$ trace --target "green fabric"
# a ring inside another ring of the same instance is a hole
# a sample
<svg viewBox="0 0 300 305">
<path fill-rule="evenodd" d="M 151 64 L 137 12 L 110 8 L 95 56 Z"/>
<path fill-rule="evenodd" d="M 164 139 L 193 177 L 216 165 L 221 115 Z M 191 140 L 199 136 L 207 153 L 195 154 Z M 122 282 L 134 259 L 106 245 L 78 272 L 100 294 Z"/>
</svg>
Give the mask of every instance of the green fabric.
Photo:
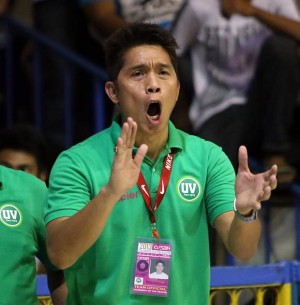
<svg viewBox="0 0 300 305">
<path fill-rule="evenodd" d="M 50 264 L 46 257 L 45 232 L 45 225 L 43 217 L 44 211 L 44 205 L 47 199 L 47 189 L 45 183 L 31 175 L 25 173 L 21 171 L 17 171 L 0 166 L 0 258 L 1 263 L 0 272 L 1 283 L 0 286 L 0 303 L 4 305 L 15 304 L 29 305 L 38 304 L 36 294 L 36 269 L 35 256 L 45 263 Z"/>
<path fill-rule="evenodd" d="M 95 244 L 71 267 L 65 271 L 69 291 L 68 304 L 77 305 L 129 305 L 133 304 L 208 305 L 210 273 L 208 233 L 208 221 L 212 224 L 218 215 L 233 209 L 235 174 L 228 159 L 218 146 L 177 130 L 170 121 L 169 126 L 169 139 L 165 149 L 154 164 L 147 157 L 142 164 L 142 172 L 149 187 L 153 200 L 155 197 L 165 154 L 171 150 L 176 153 L 169 184 L 164 198 L 156 213 L 157 227 L 161 238 L 173 240 L 174 246 L 170 283 L 170 295 L 165 298 L 149 296 L 133 295 L 129 293 L 131 280 L 134 244 L 136 237 L 151 237 L 149 214 L 137 185 L 127 192 L 115 206 L 103 232 Z M 47 222 L 59 217 L 72 215 L 83 208 L 99 191 L 108 181 L 114 154 L 113 150 L 121 129 L 114 121 L 111 127 L 62 153 L 56 162 L 51 173 L 48 206 L 45 218 Z M 193 193 L 188 190 L 200 191 Z"/>
</svg>

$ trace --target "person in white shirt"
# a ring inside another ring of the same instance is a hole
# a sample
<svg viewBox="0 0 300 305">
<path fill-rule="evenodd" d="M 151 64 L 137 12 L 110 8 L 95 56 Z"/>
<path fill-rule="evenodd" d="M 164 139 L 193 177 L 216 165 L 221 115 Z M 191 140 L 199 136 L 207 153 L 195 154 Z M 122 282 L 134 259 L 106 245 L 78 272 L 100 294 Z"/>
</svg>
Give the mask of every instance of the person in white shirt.
<svg viewBox="0 0 300 305">
<path fill-rule="evenodd" d="M 150 274 L 149 277 L 155 279 L 168 279 L 168 275 L 167 274 L 163 272 L 165 267 L 165 262 L 161 260 L 158 260 L 155 265 L 156 271 Z"/>
<path fill-rule="evenodd" d="M 234 164 L 236 152 L 241 142 L 247 145 L 250 153 L 262 161 L 266 167 L 271 163 L 275 162 L 278 166 L 278 183 L 291 182 L 295 177 L 295 170 L 289 163 L 287 156 L 290 142 L 289 135 L 289 130 L 299 91 L 299 58 L 296 45 L 300 38 L 300 19 L 298 10 L 293 0 L 215 0 L 207 1 L 189 0 L 181 12 L 173 29 L 173 34 L 180 47 L 178 55 L 183 56 L 189 50 L 191 55 L 194 94 L 189 111 L 189 116 L 194 133 L 221 146 Z M 249 139 L 244 136 L 248 135 Z"/>
</svg>

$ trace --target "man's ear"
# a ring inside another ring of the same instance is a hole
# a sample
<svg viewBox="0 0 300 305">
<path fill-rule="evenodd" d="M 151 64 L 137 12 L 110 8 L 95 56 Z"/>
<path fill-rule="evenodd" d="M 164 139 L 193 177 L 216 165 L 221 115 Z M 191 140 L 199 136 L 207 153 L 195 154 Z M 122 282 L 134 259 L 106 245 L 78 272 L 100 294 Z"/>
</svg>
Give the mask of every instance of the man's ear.
<svg viewBox="0 0 300 305">
<path fill-rule="evenodd" d="M 109 97 L 113 103 L 118 104 L 118 100 L 117 95 L 115 84 L 111 81 L 109 81 L 105 83 L 105 89 L 106 93 Z"/>
<path fill-rule="evenodd" d="M 180 93 L 180 89 L 181 87 L 180 82 L 178 79 L 177 88 L 177 100 L 178 100 Z"/>
<path fill-rule="evenodd" d="M 43 170 L 41 170 L 40 172 L 39 170 L 38 176 L 39 180 L 40 178 L 41 180 L 46 182 L 48 178 L 48 174 L 47 171 Z"/>
</svg>

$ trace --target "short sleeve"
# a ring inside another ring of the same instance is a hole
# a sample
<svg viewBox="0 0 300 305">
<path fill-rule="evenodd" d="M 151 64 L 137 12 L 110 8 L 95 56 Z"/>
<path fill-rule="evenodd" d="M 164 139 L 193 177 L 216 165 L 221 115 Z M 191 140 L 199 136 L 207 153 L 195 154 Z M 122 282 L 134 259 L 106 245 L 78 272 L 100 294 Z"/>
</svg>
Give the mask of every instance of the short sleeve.
<svg viewBox="0 0 300 305">
<path fill-rule="evenodd" d="M 73 154 L 66 151 L 60 155 L 54 165 L 50 175 L 49 184 L 49 191 L 48 200 L 45 211 L 45 220 L 46 224 L 54 219 L 62 217 L 70 217 L 82 209 L 91 199 L 90 190 L 86 176 L 84 173 L 82 161 L 80 157 L 73 153 Z"/>
<path fill-rule="evenodd" d="M 235 173 L 232 165 L 229 159 L 223 151 L 218 147 L 216 147 L 211 150 L 209 157 L 210 161 L 209 159 L 207 182 L 206 189 L 205 200 L 207 207 L 207 211 L 210 223 L 213 225 L 216 218 L 223 213 L 233 210 L 233 205 L 235 194 L 234 188 L 235 178 Z"/>
<path fill-rule="evenodd" d="M 56 269 L 51 263 L 49 259 L 47 254 L 46 243 L 46 232 L 44 218 L 44 208 L 47 202 L 48 196 L 48 192 L 47 188 L 45 184 L 39 184 L 39 187 L 37 187 L 31 192 L 34 194 L 35 208 L 40 207 L 37 215 L 36 216 L 36 228 L 37 246 L 37 250 L 36 257 L 38 257 L 40 261 L 44 264 L 47 269 Z"/>
</svg>

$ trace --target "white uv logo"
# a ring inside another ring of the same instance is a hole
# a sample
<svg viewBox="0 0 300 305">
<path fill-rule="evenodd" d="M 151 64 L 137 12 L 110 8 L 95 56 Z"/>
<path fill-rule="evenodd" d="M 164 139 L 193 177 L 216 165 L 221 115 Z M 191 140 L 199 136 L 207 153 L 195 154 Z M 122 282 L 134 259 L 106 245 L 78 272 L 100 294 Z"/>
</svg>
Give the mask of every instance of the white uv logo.
<svg viewBox="0 0 300 305">
<path fill-rule="evenodd" d="M 7 205 L 3 205 L 0 209 L 0 221 L 5 225 L 10 227 L 14 227 L 19 226 L 22 220 L 22 216 L 21 213 L 18 208 L 11 204 L 5 204 Z"/>
<path fill-rule="evenodd" d="M 195 178 L 191 177 L 184 177 L 179 180 L 177 184 L 177 192 L 180 198 L 188 202 L 190 202 L 194 201 L 200 196 L 201 192 L 201 188 L 199 183 Z"/>
</svg>

